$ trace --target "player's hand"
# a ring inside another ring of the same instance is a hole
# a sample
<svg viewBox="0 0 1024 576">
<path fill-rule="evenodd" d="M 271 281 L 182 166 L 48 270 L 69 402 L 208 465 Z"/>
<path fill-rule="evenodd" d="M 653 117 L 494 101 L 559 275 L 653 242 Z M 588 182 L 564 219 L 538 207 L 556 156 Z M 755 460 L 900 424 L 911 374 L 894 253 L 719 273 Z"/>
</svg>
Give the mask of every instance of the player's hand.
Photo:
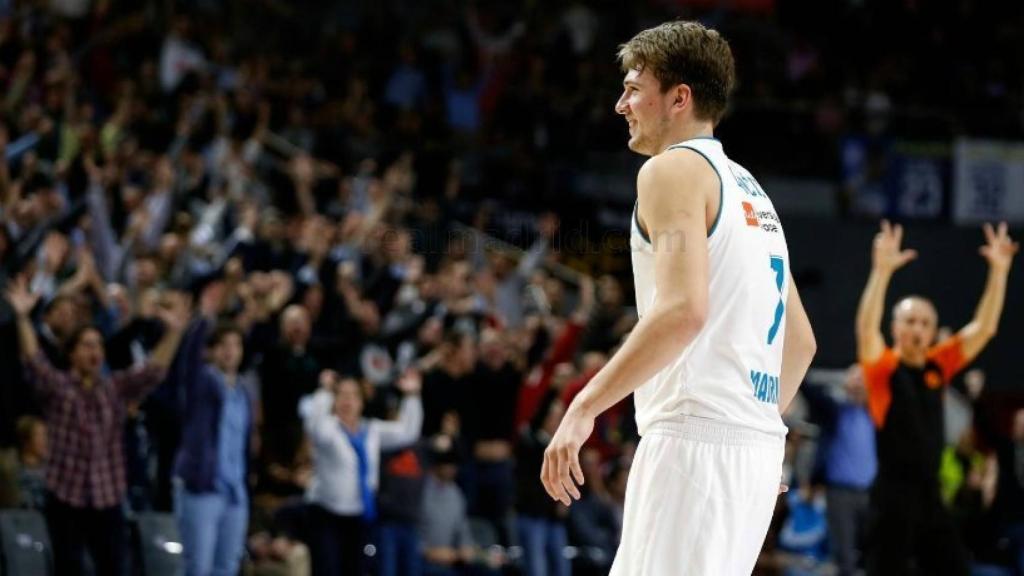
<svg viewBox="0 0 1024 576">
<path fill-rule="evenodd" d="M 905 250 L 901 249 L 903 234 L 903 229 L 901 225 L 892 225 L 886 220 L 882 220 L 880 232 L 875 236 L 873 245 L 872 264 L 877 271 L 892 273 L 917 257 L 917 252 L 913 250 Z"/>
<path fill-rule="evenodd" d="M 581 447 L 593 431 L 594 419 L 583 414 L 571 406 L 567 411 L 553 438 L 545 451 L 541 474 L 541 480 L 547 493 L 554 499 L 569 507 L 573 499 L 578 500 L 581 496 L 577 486 L 583 486 L 584 478 L 579 461 L 579 452 Z"/>
<path fill-rule="evenodd" d="M 984 224 L 983 229 L 986 239 L 986 244 L 979 248 L 979 252 L 988 262 L 991 268 L 1002 271 L 1008 271 L 1019 248 L 1019 243 L 1012 240 L 1008 233 L 1008 228 L 1006 222 L 1001 222 L 996 229 L 989 223 Z"/>
</svg>

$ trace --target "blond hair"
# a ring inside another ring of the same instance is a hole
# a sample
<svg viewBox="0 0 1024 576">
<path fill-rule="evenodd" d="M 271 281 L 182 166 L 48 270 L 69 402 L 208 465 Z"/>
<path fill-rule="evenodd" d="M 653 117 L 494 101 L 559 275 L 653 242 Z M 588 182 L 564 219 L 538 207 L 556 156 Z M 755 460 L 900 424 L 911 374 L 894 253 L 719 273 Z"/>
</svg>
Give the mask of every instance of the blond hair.
<svg viewBox="0 0 1024 576">
<path fill-rule="evenodd" d="M 735 86 L 735 63 L 729 43 L 717 32 L 693 21 L 673 21 L 642 31 L 620 46 L 617 56 L 625 73 L 631 70 L 643 71 L 648 68 L 659 81 L 663 91 L 680 84 L 686 84 L 692 91 L 696 116 L 717 124 L 725 113 L 729 98 Z"/>
</svg>

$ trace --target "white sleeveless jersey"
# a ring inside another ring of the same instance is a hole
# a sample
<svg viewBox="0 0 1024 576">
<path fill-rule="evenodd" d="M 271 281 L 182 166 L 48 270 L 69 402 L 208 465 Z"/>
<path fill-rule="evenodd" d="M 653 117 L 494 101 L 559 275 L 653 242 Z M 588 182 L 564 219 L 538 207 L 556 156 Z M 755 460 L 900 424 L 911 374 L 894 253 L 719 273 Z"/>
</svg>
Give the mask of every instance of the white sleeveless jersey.
<svg viewBox="0 0 1024 576">
<path fill-rule="evenodd" d="M 687 148 L 703 156 L 718 173 L 720 184 L 720 208 L 708 235 L 709 267 L 708 315 L 703 329 L 675 360 L 635 391 L 636 420 L 641 434 L 653 423 L 685 416 L 701 417 L 775 434 L 786 434 L 778 408 L 785 327 L 785 305 L 789 289 L 789 260 L 786 240 L 773 204 L 749 172 L 726 156 L 719 141 L 712 138 L 697 138 L 677 144 L 668 149 Z M 638 311 L 642 318 L 656 302 L 653 248 L 634 213 L 631 228 L 631 253 Z"/>
</svg>

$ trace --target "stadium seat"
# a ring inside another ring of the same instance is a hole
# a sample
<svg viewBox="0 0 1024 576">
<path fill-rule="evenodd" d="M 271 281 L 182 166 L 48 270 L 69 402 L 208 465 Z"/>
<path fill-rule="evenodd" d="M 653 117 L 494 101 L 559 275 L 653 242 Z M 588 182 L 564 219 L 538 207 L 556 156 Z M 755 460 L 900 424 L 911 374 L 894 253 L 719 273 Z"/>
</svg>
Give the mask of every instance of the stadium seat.
<svg viewBox="0 0 1024 576">
<path fill-rule="evenodd" d="M 176 576 L 182 572 L 184 564 L 182 554 L 182 546 L 174 516 L 166 513 L 141 513 L 135 516 L 133 543 L 136 551 L 137 563 L 143 576 Z"/>
<path fill-rule="evenodd" d="M 44 517 L 39 512 L 32 510 L 2 510 L 0 516 L 0 574 L 9 575 L 30 575 L 48 576 L 53 574 L 53 560 L 51 544 Z"/>
</svg>

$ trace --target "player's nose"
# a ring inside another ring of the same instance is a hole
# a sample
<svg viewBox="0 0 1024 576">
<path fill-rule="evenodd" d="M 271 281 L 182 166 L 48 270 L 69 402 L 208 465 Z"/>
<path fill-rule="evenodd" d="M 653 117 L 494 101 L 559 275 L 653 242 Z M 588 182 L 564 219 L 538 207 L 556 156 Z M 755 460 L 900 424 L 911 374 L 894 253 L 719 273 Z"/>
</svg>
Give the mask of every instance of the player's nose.
<svg viewBox="0 0 1024 576">
<path fill-rule="evenodd" d="M 614 108 L 615 112 L 621 115 L 625 115 L 627 111 L 625 92 L 620 96 L 620 97 L 615 104 Z"/>
</svg>

